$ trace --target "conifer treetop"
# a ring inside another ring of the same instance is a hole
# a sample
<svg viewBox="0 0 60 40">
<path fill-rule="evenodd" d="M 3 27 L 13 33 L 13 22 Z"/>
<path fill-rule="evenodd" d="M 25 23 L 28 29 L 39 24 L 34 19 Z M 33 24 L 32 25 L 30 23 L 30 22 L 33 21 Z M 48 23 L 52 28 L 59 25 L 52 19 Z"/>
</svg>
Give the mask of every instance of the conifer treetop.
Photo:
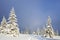
<svg viewBox="0 0 60 40">
<path fill-rule="evenodd" d="M 17 22 L 16 15 L 15 14 L 14 7 L 12 7 L 12 10 L 11 8 L 9 19 L 8 17 L 9 22 Z"/>
<path fill-rule="evenodd" d="M 49 27 L 53 26 L 51 24 L 51 19 L 49 15 L 48 17 L 47 24 L 45 24 Z"/>
<path fill-rule="evenodd" d="M 10 12 L 11 17 L 12 15 L 16 17 L 14 8 L 13 6 Z"/>
<path fill-rule="evenodd" d="M 7 24 L 6 19 L 3 15 L 3 18 L 1 23 L 2 27 L 3 25 Z"/>
</svg>

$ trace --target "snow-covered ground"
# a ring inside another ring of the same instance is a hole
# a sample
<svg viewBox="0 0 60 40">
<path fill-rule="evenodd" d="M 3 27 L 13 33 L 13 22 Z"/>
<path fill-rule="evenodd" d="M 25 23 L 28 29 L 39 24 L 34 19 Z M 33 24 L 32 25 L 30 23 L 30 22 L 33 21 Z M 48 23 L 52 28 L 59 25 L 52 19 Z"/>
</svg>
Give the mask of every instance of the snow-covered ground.
<svg viewBox="0 0 60 40">
<path fill-rule="evenodd" d="M 36 38 L 30 35 L 26 34 L 20 34 L 19 37 L 15 37 L 3 35 L 0 35 L 0 40 L 38 40 Z"/>
<path fill-rule="evenodd" d="M 58 37 L 55 39 L 42 37 L 42 36 L 33 35 L 25 34 L 20 34 L 19 37 L 15 37 L 3 35 L 0 35 L 0 40 L 60 40 L 60 39 L 56 39 L 58 38 L 60 37 Z"/>
</svg>

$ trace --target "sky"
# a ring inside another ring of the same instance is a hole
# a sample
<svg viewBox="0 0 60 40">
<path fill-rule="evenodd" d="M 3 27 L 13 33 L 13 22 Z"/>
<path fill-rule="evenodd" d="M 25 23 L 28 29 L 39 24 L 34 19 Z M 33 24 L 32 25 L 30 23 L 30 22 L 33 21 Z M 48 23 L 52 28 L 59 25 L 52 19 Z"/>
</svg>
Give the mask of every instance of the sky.
<svg viewBox="0 0 60 40">
<path fill-rule="evenodd" d="M 25 30 L 23 29 L 27 28 L 31 30 L 35 29 L 33 30 L 37 29 L 35 28 L 43 27 L 43 25 L 45 25 L 48 18 L 48 16 L 50 16 L 52 21 L 52 25 L 54 29 L 54 30 L 58 30 L 59 34 L 60 32 L 60 0 L 0 0 L 0 23 L 2 21 L 2 17 L 5 16 L 7 20 L 9 18 L 9 14 L 12 7 L 14 7 L 16 15 L 17 15 L 18 22 L 20 30 Z"/>
</svg>

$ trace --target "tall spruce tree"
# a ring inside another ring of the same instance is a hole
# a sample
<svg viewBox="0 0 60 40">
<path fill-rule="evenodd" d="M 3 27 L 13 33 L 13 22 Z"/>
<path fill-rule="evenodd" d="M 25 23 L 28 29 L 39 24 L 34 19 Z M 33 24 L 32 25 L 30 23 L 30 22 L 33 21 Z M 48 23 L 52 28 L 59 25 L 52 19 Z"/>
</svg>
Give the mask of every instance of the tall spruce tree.
<svg viewBox="0 0 60 40">
<path fill-rule="evenodd" d="M 48 20 L 46 26 L 45 33 L 45 37 L 53 38 L 54 34 L 54 31 L 51 23 L 51 19 L 50 16 L 48 16 Z"/>
<path fill-rule="evenodd" d="M 14 9 L 13 7 L 10 12 L 10 15 L 8 19 L 9 21 L 8 22 L 10 25 L 9 29 L 10 27 L 10 34 L 12 34 L 14 36 L 19 35 L 19 30 L 17 22 L 17 20 Z"/>
</svg>

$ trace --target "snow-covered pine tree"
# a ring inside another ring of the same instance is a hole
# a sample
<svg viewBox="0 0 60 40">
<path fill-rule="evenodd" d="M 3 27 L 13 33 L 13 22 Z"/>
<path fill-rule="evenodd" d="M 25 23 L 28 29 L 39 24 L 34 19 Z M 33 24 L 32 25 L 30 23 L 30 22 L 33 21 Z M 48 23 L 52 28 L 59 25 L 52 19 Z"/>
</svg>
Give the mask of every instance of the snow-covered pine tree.
<svg viewBox="0 0 60 40">
<path fill-rule="evenodd" d="M 5 18 L 4 15 L 2 20 L 0 29 L 1 33 L 5 33 L 6 31 L 6 27 L 7 23 Z"/>
<path fill-rule="evenodd" d="M 57 29 L 57 34 L 56 32 L 57 36 L 59 36 L 59 33 Z"/>
<path fill-rule="evenodd" d="M 55 37 L 54 33 L 53 26 L 52 28 L 51 20 L 50 16 L 48 16 L 48 20 L 46 26 L 47 28 L 45 30 L 45 37 L 53 38 L 54 35 Z"/>
<path fill-rule="evenodd" d="M 9 21 L 7 22 L 11 25 L 9 27 L 10 29 L 10 34 L 14 36 L 19 35 L 19 30 L 17 22 L 17 20 L 14 9 L 13 7 L 10 12 L 10 15 L 8 19 Z"/>
<path fill-rule="evenodd" d="M 29 28 L 27 26 L 25 29 L 25 34 L 29 34 Z"/>
<path fill-rule="evenodd" d="M 7 22 L 6 23 L 6 19 L 3 15 L 2 23 L 1 21 L 1 26 L 4 28 L 6 28 Z"/>
<path fill-rule="evenodd" d="M 37 28 L 37 35 L 40 35 L 40 30 L 41 29 Z"/>
<path fill-rule="evenodd" d="M 57 29 L 55 32 L 55 36 L 59 36 L 59 33 Z"/>
<path fill-rule="evenodd" d="M 32 34 L 36 35 L 37 34 L 36 31 L 33 31 Z"/>
</svg>

